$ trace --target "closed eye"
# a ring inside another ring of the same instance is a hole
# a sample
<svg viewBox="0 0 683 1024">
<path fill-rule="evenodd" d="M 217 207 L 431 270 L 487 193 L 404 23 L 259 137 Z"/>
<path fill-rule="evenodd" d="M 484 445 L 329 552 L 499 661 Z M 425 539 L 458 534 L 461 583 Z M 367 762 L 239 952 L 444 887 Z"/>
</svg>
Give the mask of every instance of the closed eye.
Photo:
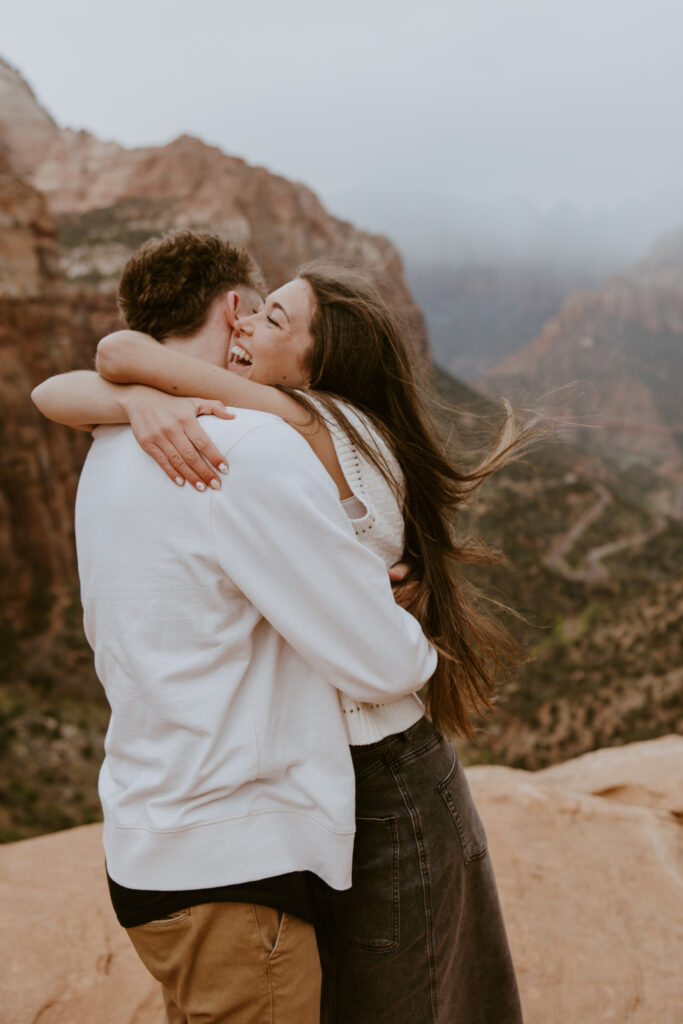
<svg viewBox="0 0 683 1024">
<path fill-rule="evenodd" d="M 267 314 L 266 318 L 268 322 L 269 322 L 280 329 L 282 325 L 281 325 L 271 317 Z"/>
</svg>

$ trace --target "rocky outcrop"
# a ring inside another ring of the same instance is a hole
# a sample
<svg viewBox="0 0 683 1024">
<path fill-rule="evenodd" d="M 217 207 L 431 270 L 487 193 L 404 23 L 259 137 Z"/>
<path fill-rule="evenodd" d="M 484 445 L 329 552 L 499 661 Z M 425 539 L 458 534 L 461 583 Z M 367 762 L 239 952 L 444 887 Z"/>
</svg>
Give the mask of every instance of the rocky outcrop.
<svg viewBox="0 0 683 1024">
<path fill-rule="evenodd" d="M 108 898 L 99 825 L 92 825 L 0 848 L 0 890 L 3 900 L 0 952 L 3 962 L 0 999 L 4 1024 L 26 1024 L 37 1020 L 44 1024 L 72 1024 L 90 1022 L 101 1024 L 142 1024 L 164 1020 L 156 983 L 146 974 L 126 936 L 115 919 Z"/>
<path fill-rule="evenodd" d="M 469 771 L 470 784 L 487 825 L 528 1024 L 597 1024 L 616 1021 L 632 1024 L 673 1023 L 679 1014 L 683 991 L 677 966 L 683 952 L 683 848 L 681 844 L 681 789 L 672 782 L 683 774 L 683 737 L 668 737 L 619 749 L 599 751 L 533 775 L 490 766 Z"/>
<path fill-rule="evenodd" d="M 4 60 L 0 59 L 0 152 L 10 155 L 18 173 L 28 175 L 33 171 L 59 136 L 59 128 L 49 114 L 38 102 L 31 88 L 18 71 Z"/>
<path fill-rule="evenodd" d="M 468 769 L 469 784 L 486 825 L 522 995 L 526 1024 L 600 1024 L 617 1021 L 633 1024 L 675 1024 L 683 998 L 679 967 L 683 950 L 683 862 L 681 850 L 683 737 L 668 737 L 615 750 L 600 751 L 535 774 L 498 767 Z M 0 1000 L 5 1024 L 72 1024 L 77 1021 L 95 1021 L 99 1024 L 143 1024 L 161 1018 L 161 1001 L 155 982 L 145 973 L 111 910 L 106 889 L 99 826 L 93 825 L 0 848 L 0 894 L 2 907 Z"/>
<path fill-rule="evenodd" d="M 10 626 L 13 636 L 45 630 L 53 602 L 76 585 L 72 533 L 73 505 L 78 473 L 85 448 L 85 439 L 46 422 L 36 411 L 29 398 L 32 387 L 49 375 L 72 367 L 92 348 L 100 307 L 86 296 L 66 298 L 60 291 L 55 224 L 40 194 L 14 171 L 4 155 L 0 157 L 0 253 L 3 259 L 0 274 L 0 547 L 3 569 L 0 588 L 6 630 Z M 113 326 L 111 303 L 103 320 Z M 9 636 L 3 646 L 3 656 L 8 656 Z"/>
<path fill-rule="evenodd" d="M 47 209 L 44 197 L 15 172 L 6 155 L 0 153 L 0 299 L 15 299 L 36 298 L 52 292 L 59 278 L 59 258 L 56 240 L 56 224 Z"/>
</svg>

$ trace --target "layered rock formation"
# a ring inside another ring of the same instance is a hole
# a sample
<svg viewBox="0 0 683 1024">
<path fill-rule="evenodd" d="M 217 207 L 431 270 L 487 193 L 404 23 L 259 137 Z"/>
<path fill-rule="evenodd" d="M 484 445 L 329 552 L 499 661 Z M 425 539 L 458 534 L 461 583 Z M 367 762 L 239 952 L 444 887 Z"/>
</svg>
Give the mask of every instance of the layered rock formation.
<svg viewBox="0 0 683 1024">
<path fill-rule="evenodd" d="M 0 545 L 4 566 L 0 587 L 7 622 L 17 631 L 32 630 L 55 596 L 73 586 L 75 578 L 72 538 L 73 498 L 86 440 L 49 424 L 36 412 L 29 398 L 32 387 L 47 376 L 74 365 L 92 345 L 93 332 L 98 326 L 98 302 L 75 296 L 68 299 L 61 294 L 55 224 L 41 195 L 15 172 L 4 156 L 0 156 L 0 251 L 3 259 L 0 275 L 0 395 L 3 401 L 0 422 Z M 112 325 L 111 308 L 102 319 Z"/>
<path fill-rule="evenodd" d="M 468 779 L 488 833 L 522 997 L 526 1024 L 654 1024 L 676 1024 L 683 997 L 679 966 L 683 951 L 683 848 L 681 844 L 683 737 L 669 737 L 616 750 L 600 751 L 535 774 L 498 767 L 469 768 Z M 0 996 L 5 1024 L 72 1024 L 79 1020 L 103 1024 L 147 1024 L 163 1016 L 158 988 L 140 965 L 108 902 L 98 825 L 4 846 L 0 851 L 0 955 L 3 965 Z"/>
<path fill-rule="evenodd" d="M 30 389 L 50 374 L 91 362 L 96 337 L 113 326 L 116 318 L 110 299 L 85 293 L 66 295 L 59 269 L 55 225 L 42 196 L 14 170 L 3 153 L 0 157 L 0 505 L 0 600 L 3 612 L 0 622 L 0 841 L 31 831 L 61 827 L 97 817 L 95 781 L 106 717 L 81 628 L 73 537 L 73 506 L 79 470 L 87 445 L 87 435 L 59 428 L 40 417 L 30 400 Z"/>
<path fill-rule="evenodd" d="M 248 248 L 260 264 L 272 288 L 291 278 L 299 264 L 318 257 L 341 259 L 376 273 L 385 284 L 390 301 L 401 311 L 422 360 L 428 360 L 428 344 L 423 318 L 405 283 L 400 256 L 391 242 L 384 237 L 369 234 L 331 216 L 310 189 L 248 164 L 190 136 L 183 136 L 166 146 L 127 149 L 113 142 L 104 142 L 87 133 L 59 129 L 12 68 L 0 60 L 0 94 L 8 98 L 4 121 L 0 122 L 0 145 L 46 197 L 49 207 L 59 220 L 63 267 L 68 280 L 113 293 L 119 272 L 130 252 L 146 238 L 177 227 L 216 232 Z"/>
<path fill-rule="evenodd" d="M 491 393 L 528 394 L 568 420 L 567 435 L 589 448 L 632 462 L 635 458 L 656 466 L 666 476 L 683 482 L 683 418 L 680 397 L 683 390 L 683 233 L 662 242 L 644 262 L 622 277 L 614 278 L 595 291 L 575 292 L 527 345 L 490 369 L 480 383 Z"/>
<path fill-rule="evenodd" d="M 31 88 L 18 71 L 0 58 L 0 152 L 11 155 L 13 163 L 20 174 L 28 174 L 40 162 L 59 135 L 59 129 L 50 115 L 38 102 Z"/>
<path fill-rule="evenodd" d="M 16 630 L 28 627 L 32 608 L 47 603 L 38 596 L 74 579 L 70 521 L 77 469 L 70 438 L 38 417 L 28 398 L 33 385 L 59 368 L 62 358 L 73 356 L 68 338 L 59 335 L 59 317 L 56 229 L 41 195 L 16 174 L 4 156 L 0 158 L 0 246 L 3 258 L 0 282 L 0 390 L 3 412 L 0 424 L 0 542 L 5 568 L 0 585 L 6 614 Z"/>
<path fill-rule="evenodd" d="M 14 170 L 7 156 L 0 152 L 0 299 L 17 299 L 36 298 L 55 293 L 59 274 L 59 256 L 56 241 L 56 225 L 46 206 L 44 197 Z"/>
</svg>

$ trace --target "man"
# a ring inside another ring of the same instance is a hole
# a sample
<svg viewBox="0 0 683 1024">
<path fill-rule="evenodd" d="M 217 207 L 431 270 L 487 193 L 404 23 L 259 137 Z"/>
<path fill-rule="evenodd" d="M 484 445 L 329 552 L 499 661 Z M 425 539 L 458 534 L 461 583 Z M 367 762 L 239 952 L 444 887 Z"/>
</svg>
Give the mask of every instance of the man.
<svg viewBox="0 0 683 1024">
<path fill-rule="evenodd" d="M 205 419 L 202 423 L 230 469 L 221 488 L 200 496 L 190 488 L 174 488 L 137 445 L 128 427 L 100 427 L 83 470 L 77 499 L 76 532 L 86 631 L 112 710 L 100 780 L 107 867 L 114 906 L 145 965 L 162 983 L 169 1021 L 317 1021 L 320 977 L 305 871 L 340 889 L 349 887 L 354 826 L 354 779 L 335 689 L 363 701 L 385 701 L 417 689 L 434 672 L 435 655 L 415 620 L 395 604 L 383 564 L 356 540 L 333 483 L 300 435 L 271 415 L 241 410 L 234 420 Z M 130 326 L 164 337 L 219 366 L 227 362 L 235 300 L 247 307 L 258 302 L 259 282 L 247 257 L 219 239 L 185 232 L 143 247 L 123 273 L 121 295 Z"/>
</svg>

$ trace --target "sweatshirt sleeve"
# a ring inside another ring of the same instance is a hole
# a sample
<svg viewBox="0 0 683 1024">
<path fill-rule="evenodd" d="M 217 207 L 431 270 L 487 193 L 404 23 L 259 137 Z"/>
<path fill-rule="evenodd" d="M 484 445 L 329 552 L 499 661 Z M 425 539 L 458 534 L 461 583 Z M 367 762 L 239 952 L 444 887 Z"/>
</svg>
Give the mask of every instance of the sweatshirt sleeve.
<svg viewBox="0 0 683 1024">
<path fill-rule="evenodd" d="M 357 540 L 341 505 L 336 486 L 302 437 L 276 418 L 249 431 L 229 449 L 230 472 L 219 492 L 210 491 L 212 540 L 223 571 L 282 637 L 330 684 L 360 702 L 386 702 L 415 691 L 430 678 L 436 667 L 437 655 L 415 618 L 396 604 L 384 562 Z"/>
</svg>

